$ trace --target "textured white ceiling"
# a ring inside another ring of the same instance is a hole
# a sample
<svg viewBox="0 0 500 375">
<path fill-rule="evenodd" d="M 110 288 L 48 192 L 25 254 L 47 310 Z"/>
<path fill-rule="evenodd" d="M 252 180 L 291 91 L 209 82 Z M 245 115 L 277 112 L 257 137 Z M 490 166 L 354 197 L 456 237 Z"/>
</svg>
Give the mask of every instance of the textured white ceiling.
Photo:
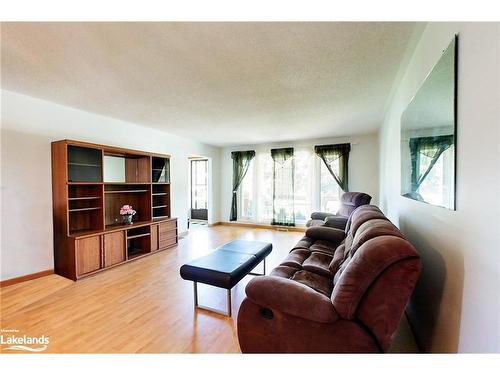
<svg viewBox="0 0 500 375">
<path fill-rule="evenodd" d="M 415 23 L 172 23 L 2 23 L 2 86 L 6 89 L 92 112 L 148 126 L 215 145 L 255 143 L 358 134 L 374 132 L 380 124 L 385 105 Z"/>
</svg>

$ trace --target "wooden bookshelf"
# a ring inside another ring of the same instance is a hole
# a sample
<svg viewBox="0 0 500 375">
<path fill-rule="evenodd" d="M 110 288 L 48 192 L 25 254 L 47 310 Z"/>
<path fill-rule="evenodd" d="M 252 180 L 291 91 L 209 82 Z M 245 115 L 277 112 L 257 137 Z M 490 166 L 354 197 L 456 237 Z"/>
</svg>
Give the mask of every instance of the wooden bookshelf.
<svg viewBox="0 0 500 375">
<path fill-rule="evenodd" d="M 52 143 L 52 166 L 55 272 L 60 275 L 75 280 L 115 266 L 177 245 L 178 238 L 177 219 L 171 217 L 170 172 L 170 156 L 150 153 L 128 149 L 69 140 L 62 140 Z M 131 205 L 138 213 L 133 216 L 133 225 L 123 224 L 118 210 L 125 204 Z"/>
</svg>

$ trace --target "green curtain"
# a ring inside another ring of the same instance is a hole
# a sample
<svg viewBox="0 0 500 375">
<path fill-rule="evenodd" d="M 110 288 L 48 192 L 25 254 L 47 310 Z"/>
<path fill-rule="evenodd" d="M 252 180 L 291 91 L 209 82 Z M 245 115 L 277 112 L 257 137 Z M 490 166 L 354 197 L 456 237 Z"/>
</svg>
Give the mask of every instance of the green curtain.
<svg viewBox="0 0 500 375">
<path fill-rule="evenodd" d="M 348 163 L 350 148 L 350 143 L 345 143 L 343 144 L 339 144 L 325 145 L 315 146 L 315 152 L 323 161 L 328 170 L 332 176 L 336 181 L 340 187 L 344 192 L 348 192 Z M 335 161 L 339 160 L 339 172 L 337 175 L 333 169 L 333 164 Z"/>
<path fill-rule="evenodd" d="M 237 151 L 230 153 L 233 160 L 233 182 L 232 201 L 230 217 L 230 221 L 237 221 L 237 192 L 247 172 L 250 165 L 251 160 L 255 157 L 255 151 L 251 150 L 252 151 Z"/>
<path fill-rule="evenodd" d="M 411 159 L 411 190 L 410 194 L 418 198 L 419 194 L 417 191 L 420 186 L 430 172 L 441 155 L 445 151 L 454 143 L 454 135 L 446 135 L 444 136 L 410 138 L 409 144 Z M 422 155 L 431 159 L 429 166 L 421 173 L 420 169 L 421 157 Z"/>
<path fill-rule="evenodd" d="M 271 149 L 271 155 L 274 161 L 273 166 L 273 216 L 272 225 L 295 226 L 294 201 L 294 148 L 282 148 L 280 149 Z"/>
</svg>

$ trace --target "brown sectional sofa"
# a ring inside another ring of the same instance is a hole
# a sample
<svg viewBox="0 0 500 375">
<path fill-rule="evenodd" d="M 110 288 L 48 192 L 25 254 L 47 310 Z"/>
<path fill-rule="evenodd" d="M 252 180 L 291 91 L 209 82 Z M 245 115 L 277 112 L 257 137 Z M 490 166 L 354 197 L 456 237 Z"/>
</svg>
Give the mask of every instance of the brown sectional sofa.
<svg viewBox="0 0 500 375">
<path fill-rule="evenodd" d="M 421 271 L 421 259 L 414 248 L 376 206 L 365 205 L 356 209 L 350 217 L 345 231 L 326 227 L 311 227 L 279 266 L 274 269 L 269 276 L 257 277 L 250 281 L 245 289 L 247 295 L 240 308 L 238 316 L 238 336 L 242 353 L 360 353 L 385 352 L 389 349 L 396 329 Z"/>
</svg>

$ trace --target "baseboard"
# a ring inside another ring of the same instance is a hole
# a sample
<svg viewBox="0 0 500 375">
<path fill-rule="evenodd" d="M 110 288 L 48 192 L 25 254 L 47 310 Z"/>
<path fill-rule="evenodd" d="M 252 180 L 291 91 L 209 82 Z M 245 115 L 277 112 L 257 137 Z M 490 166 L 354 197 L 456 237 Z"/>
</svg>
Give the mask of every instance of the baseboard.
<svg viewBox="0 0 500 375">
<path fill-rule="evenodd" d="M 218 222 L 217 226 L 218 225 L 231 226 L 236 226 L 252 228 L 261 229 L 267 229 L 287 231 L 298 232 L 305 232 L 306 228 L 307 227 L 297 226 L 280 226 L 264 224 L 251 223 L 239 222 Z"/>
<path fill-rule="evenodd" d="M 49 270 L 42 271 L 35 273 L 30 274 L 6 280 L 0 281 L 0 287 L 5 287 L 19 283 L 39 278 L 53 274 L 54 274 L 54 270 L 53 269 L 49 269 Z"/>
<path fill-rule="evenodd" d="M 220 222 L 216 222 L 209 224 L 208 223 L 208 227 L 209 227 L 215 226 L 222 225 L 222 222 L 218 221 Z"/>
</svg>

